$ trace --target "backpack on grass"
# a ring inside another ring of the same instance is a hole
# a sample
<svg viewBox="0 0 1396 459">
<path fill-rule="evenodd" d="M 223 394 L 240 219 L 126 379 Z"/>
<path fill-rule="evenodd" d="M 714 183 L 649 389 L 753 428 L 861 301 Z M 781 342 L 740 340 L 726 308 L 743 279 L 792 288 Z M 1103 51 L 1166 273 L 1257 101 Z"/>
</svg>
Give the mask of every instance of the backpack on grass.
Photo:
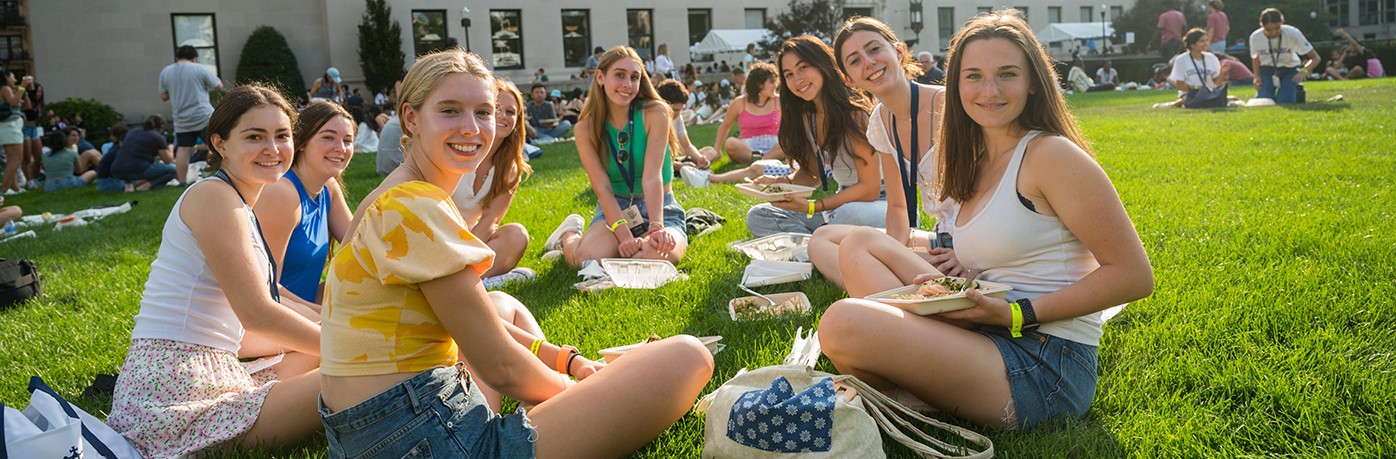
<svg viewBox="0 0 1396 459">
<path fill-rule="evenodd" d="M 5 309 L 29 298 L 38 296 L 41 292 L 41 280 L 37 270 L 33 263 L 27 260 L 10 260 L 0 259 L 0 309 Z"/>
</svg>

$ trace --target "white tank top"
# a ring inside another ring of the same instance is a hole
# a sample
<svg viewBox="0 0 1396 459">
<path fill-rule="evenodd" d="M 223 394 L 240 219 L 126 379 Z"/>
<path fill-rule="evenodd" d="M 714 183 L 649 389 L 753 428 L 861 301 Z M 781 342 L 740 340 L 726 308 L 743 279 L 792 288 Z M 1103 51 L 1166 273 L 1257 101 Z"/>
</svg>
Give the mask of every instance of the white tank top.
<svg viewBox="0 0 1396 459">
<path fill-rule="evenodd" d="M 484 200 L 492 184 L 494 177 L 494 167 L 482 163 L 482 167 L 488 167 L 488 172 L 479 193 L 475 193 L 473 188 L 476 175 L 481 169 L 477 169 L 469 174 L 463 175 L 451 197 L 452 202 L 458 207 L 467 225 L 472 226 L 476 224 L 482 216 L 485 204 Z"/>
<path fill-rule="evenodd" d="M 936 170 L 934 137 L 932 137 L 932 144 L 922 152 L 917 167 L 918 171 L 916 181 L 921 197 L 921 207 L 926 214 L 936 219 L 935 230 L 940 231 L 947 231 L 951 224 L 951 216 L 958 204 L 951 199 L 939 200 L 935 199 L 937 168 Z M 884 106 L 879 103 L 874 109 L 866 131 L 867 138 L 876 151 L 890 157 L 884 160 L 901 161 L 906 169 L 910 170 L 909 159 L 901 157 L 894 145 L 892 138 L 892 133 L 888 131 L 882 113 Z M 915 196 L 906 196 L 907 206 L 916 206 Z"/>
<path fill-rule="evenodd" d="M 1010 301 L 1023 298 L 1033 299 L 1061 289 L 1076 282 L 1099 267 L 1097 260 L 1078 238 L 1055 216 L 1043 215 L 1027 209 L 1019 200 L 1016 184 L 1027 144 L 1040 133 L 1033 130 L 1020 141 L 1001 180 L 980 212 L 963 225 L 955 225 L 953 234 L 956 254 L 960 262 L 970 269 L 981 270 L 984 280 L 1007 284 L 1014 288 L 1007 294 Z M 1039 331 L 1046 334 L 1097 347 L 1102 333 L 1101 312 L 1042 324 Z M 958 222 L 958 215 L 952 215 L 950 221 Z"/>
<path fill-rule="evenodd" d="M 172 208 L 162 231 L 162 241 L 146 284 L 132 334 L 133 339 L 142 338 L 165 339 L 202 345 L 237 353 L 244 330 L 217 281 L 192 232 L 179 215 L 183 199 L 196 186 L 224 186 L 223 184 L 203 185 L 207 181 L 219 182 L 218 178 L 206 178 L 188 188 Z M 244 205 L 248 220 L 248 234 L 240 235 L 250 247 L 262 279 L 270 274 L 270 264 L 254 221 L 253 210 Z"/>
</svg>

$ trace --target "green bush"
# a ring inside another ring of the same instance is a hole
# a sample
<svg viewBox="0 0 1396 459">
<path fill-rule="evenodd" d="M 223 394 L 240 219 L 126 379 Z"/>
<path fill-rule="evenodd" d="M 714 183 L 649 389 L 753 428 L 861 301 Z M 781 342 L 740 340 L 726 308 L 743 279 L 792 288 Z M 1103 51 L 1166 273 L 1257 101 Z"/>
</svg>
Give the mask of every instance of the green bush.
<svg viewBox="0 0 1396 459">
<path fill-rule="evenodd" d="M 240 85 L 253 82 L 263 83 L 278 88 L 290 100 L 296 100 L 306 92 L 306 86 L 299 69 L 297 60 L 283 35 L 271 26 L 260 26 L 250 35 L 244 46 L 238 62 L 236 83 Z"/>
<path fill-rule="evenodd" d="M 62 101 L 45 105 L 49 111 L 62 118 L 76 121 L 79 115 L 86 130 L 86 139 L 97 145 L 109 140 L 109 127 L 116 123 L 123 121 L 125 117 L 110 106 L 98 100 L 74 98 L 71 97 Z M 47 127 L 48 118 L 46 114 L 41 122 Z"/>
</svg>

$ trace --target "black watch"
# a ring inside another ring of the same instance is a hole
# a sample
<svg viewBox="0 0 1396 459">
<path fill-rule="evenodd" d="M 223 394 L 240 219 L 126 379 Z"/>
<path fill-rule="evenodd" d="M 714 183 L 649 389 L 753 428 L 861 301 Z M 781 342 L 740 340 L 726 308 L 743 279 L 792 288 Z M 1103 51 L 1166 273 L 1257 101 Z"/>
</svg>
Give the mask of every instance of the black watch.
<svg viewBox="0 0 1396 459">
<path fill-rule="evenodd" d="M 1035 311 L 1030 300 L 1026 298 L 1015 301 L 1019 306 L 1021 313 L 1023 322 L 1022 327 L 1023 330 L 1032 330 L 1037 328 L 1040 324 L 1036 316 Z"/>
</svg>

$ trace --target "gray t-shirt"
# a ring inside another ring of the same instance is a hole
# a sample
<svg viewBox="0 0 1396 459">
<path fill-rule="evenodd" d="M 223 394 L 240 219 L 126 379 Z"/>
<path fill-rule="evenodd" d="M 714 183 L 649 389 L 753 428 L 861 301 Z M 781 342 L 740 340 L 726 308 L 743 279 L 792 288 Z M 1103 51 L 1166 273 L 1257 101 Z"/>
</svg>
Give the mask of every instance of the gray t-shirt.
<svg viewBox="0 0 1396 459">
<path fill-rule="evenodd" d="M 404 157 L 401 145 L 402 132 L 398 116 L 393 116 L 384 125 L 380 131 L 378 148 L 376 160 L 376 168 L 379 175 L 388 175 L 403 162 Z"/>
<path fill-rule="evenodd" d="M 176 133 L 200 131 L 204 129 L 214 109 L 209 100 L 208 92 L 218 87 L 222 83 L 202 65 L 192 62 L 177 62 L 165 67 L 161 72 L 159 78 L 159 92 L 168 94 L 173 110 L 173 126 Z"/>
</svg>

